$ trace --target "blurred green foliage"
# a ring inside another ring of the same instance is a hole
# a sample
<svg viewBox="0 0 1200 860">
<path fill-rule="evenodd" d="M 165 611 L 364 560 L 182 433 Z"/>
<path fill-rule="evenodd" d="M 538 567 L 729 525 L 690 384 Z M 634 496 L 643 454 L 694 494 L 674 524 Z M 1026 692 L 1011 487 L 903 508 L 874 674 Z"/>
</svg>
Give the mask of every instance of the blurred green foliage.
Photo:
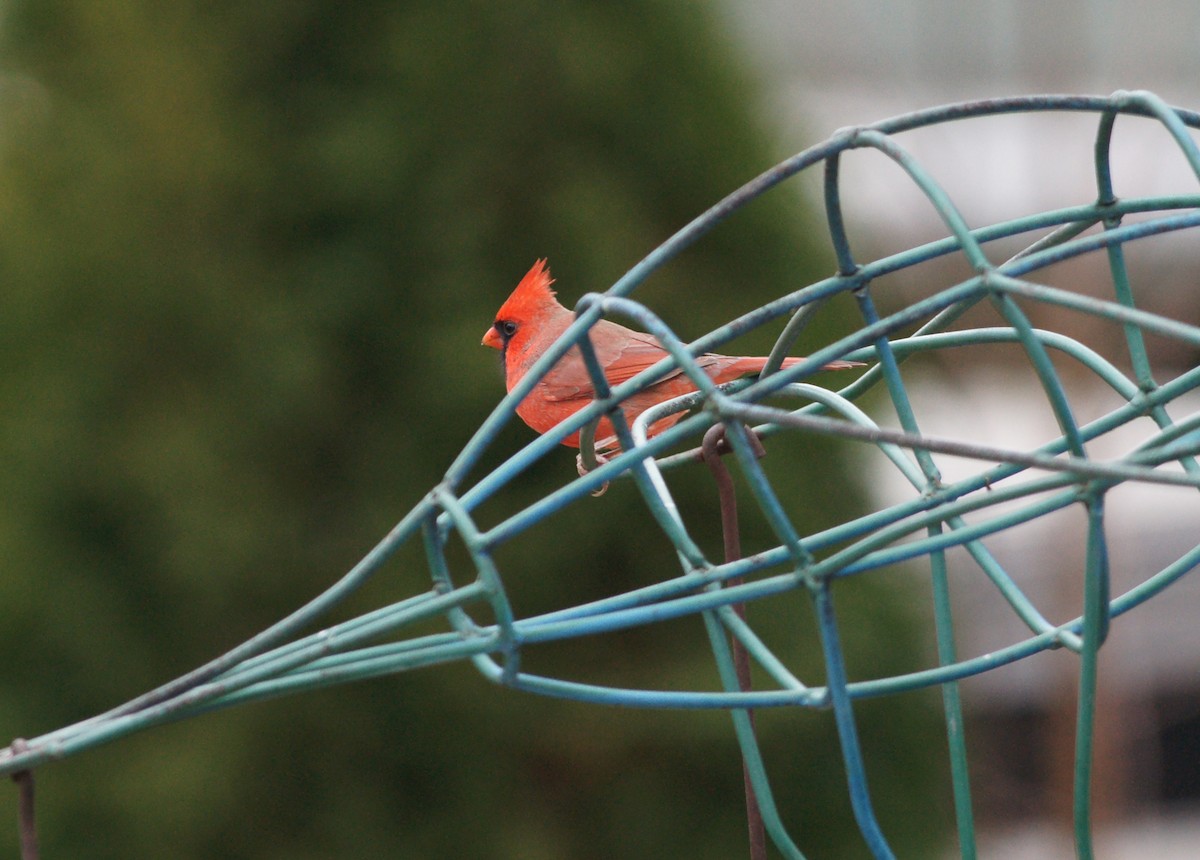
<svg viewBox="0 0 1200 860">
<path fill-rule="evenodd" d="M 14 0 L 4 21 L 5 75 L 0 93 L 0 458 L 0 652 L 0 732 L 33 736 L 116 704 L 242 641 L 333 582 L 435 481 L 503 392 L 495 354 L 476 346 L 497 305 L 536 256 L 549 255 L 564 302 L 605 287 L 666 236 L 774 160 L 748 79 L 709 18 L 692 5 L 651 0 L 479 3 L 260 0 L 254 3 Z M 236 709 L 132 737 L 39 771 L 40 834 L 46 857 L 296 858 L 346 856 L 569 858 L 727 857 L 744 851 L 740 764 L 727 714 L 614 710 L 526 696 L 487 685 L 468 665 L 455 665 Z M 686 337 L 829 270 L 798 195 L 777 191 L 715 232 L 638 292 Z M 671 575 L 675 558 L 626 484 L 502 549 L 498 557 L 521 613 L 580 601 Z M 863 740 L 883 825 L 906 857 L 930 851 L 946 823 L 942 754 L 931 696 L 862 703 Z M 800 844 L 815 857 L 859 857 L 830 715 L 778 710 L 759 717 L 779 803 Z M 698 621 L 527 654 L 527 666 L 572 677 L 654 687 L 716 684 Z M 863 678 L 919 666 L 927 651 L 903 603 L 908 592 L 850 583 L 839 596 L 853 672 Z M 856 503 L 838 455 L 822 450 L 780 461 L 791 471 L 784 495 L 814 529 L 849 513 Z M 751 611 L 818 681 L 821 665 L 807 605 L 800 598 Z M 421 558 L 410 553 L 361 596 L 359 609 L 425 589 Z M 496 518 L 572 476 L 574 459 L 565 449 L 497 503 Z M 718 523 L 707 476 L 681 473 L 691 523 Z M 0 844 L 15 845 L 13 803 L 0 818 Z M 767 542 L 765 527 L 747 516 L 747 548 Z M 515 425 L 502 437 L 509 453 L 530 436 Z"/>
</svg>

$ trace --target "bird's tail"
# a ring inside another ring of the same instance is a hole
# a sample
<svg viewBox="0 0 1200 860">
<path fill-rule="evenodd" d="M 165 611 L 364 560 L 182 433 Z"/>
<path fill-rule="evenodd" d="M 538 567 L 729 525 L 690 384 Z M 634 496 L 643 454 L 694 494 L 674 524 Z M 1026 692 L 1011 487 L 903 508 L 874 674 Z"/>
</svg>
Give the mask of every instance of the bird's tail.
<svg viewBox="0 0 1200 860">
<path fill-rule="evenodd" d="M 766 365 L 767 359 L 763 357 L 743 357 L 738 359 L 727 368 L 728 377 L 732 379 L 747 375 L 760 373 Z M 863 362 L 840 360 L 835 360 L 822 366 L 820 370 L 841 370 L 866 366 Z M 804 361 L 805 357 L 790 357 L 783 360 L 780 369 L 785 369 Z"/>
<path fill-rule="evenodd" d="M 822 366 L 821 370 L 840 370 L 866 366 L 865 362 L 842 360 L 835 360 Z M 787 358 L 782 362 L 781 369 L 792 366 L 804 360 L 802 356 L 801 357 Z"/>
</svg>

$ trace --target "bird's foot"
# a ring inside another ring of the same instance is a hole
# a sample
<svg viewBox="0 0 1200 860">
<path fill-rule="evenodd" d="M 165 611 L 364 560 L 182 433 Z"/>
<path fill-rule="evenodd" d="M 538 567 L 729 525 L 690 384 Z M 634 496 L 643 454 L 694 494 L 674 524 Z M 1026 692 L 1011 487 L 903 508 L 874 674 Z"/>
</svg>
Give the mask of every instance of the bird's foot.
<svg viewBox="0 0 1200 860">
<path fill-rule="evenodd" d="M 582 453 L 576 457 L 577 465 L 577 472 L 581 477 L 587 475 L 590 470 L 584 461 Z M 609 461 L 609 457 L 605 454 L 597 450 L 594 455 L 597 467 L 605 464 Z M 608 487 L 608 482 L 605 482 L 597 489 L 590 494 L 594 497 L 598 497 L 604 494 Z"/>
</svg>

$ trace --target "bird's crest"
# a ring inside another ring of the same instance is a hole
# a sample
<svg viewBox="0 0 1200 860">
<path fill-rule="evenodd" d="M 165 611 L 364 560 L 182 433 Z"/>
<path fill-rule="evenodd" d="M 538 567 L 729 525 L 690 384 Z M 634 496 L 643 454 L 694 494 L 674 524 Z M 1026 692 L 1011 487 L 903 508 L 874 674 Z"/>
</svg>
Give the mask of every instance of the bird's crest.
<svg viewBox="0 0 1200 860">
<path fill-rule="evenodd" d="M 536 261 L 519 283 L 500 310 L 497 318 L 504 318 L 508 315 L 519 318 L 539 308 L 551 303 L 557 304 L 555 293 L 550 287 L 554 281 L 549 272 L 546 259 L 542 258 Z"/>
</svg>

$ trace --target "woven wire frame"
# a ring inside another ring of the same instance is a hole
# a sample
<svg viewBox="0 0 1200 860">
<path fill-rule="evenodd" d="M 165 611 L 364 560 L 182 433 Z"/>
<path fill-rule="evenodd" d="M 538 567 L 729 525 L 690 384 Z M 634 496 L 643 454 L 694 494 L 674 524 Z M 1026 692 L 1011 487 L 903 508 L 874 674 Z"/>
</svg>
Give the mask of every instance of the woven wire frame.
<svg viewBox="0 0 1200 860">
<path fill-rule="evenodd" d="M 1200 563 L 1200 544 L 1120 594 L 1111 595 L 1104 501 L 1110 489 L 1132 481 L 1200 488 L 1200 414 L 1182 416 L 1180 399 L 1200 385 L 1200 367 L 1157 381 L 1145 341 L 1152 336 L 1200 349 L 1200 327 L 1138 308 L 1124 249 L 1200 225 L 1200 192 L 1120 199 L 1114 195 L 1110 155 L 1116 118 L 1140 116 L 1158 123 L 1200 181 L 1200 154 L 1188 128 L 1200 128 L 1200 117 L 1140 91 L 1104 97 L 1062 96 L 1017 97 L 939 107 L 844 131 L 777 165 L 711 208 L 646 257 L 606 292 L 579 300 L 576 322 L 484 422 L 439 483 L 343 578 L 301 609 L 212 662 L 117 709 L 0 751 L 0 773 L 16 773 L 150 726 L 253 700 L 468 658 L 489 680 L 533 693 L 635 707 L 727 709 L 771 839 L 784 857 L 804 857 L 775 808 L 765 763 L 749 721 L 749 708 L 831 708 L 836 721 L 852 807 L 864 840 L 875 857 L 893 856 L 874 812 L 853 711 L 855 699 L 941 686 L 961 851 L 974 857 L 975 837 L 958 681 L 1054 648 L 1078 655 L 1078 706 L 1075 760 L 1075 841 L 1079 856 L 1091 856 L 1090 775 L 1098 657 L 1111 620 L 1161 592 Z M 823 168 L 824 202 L 837 274 L 788 293 L 687 344 L 630 294 L 654 272 L 735 211 L 782 182 L 813 168 Z M 951 198 L 898 140 L 902 133 L 996 114 L 1067 112 L 1095 117 L 1093 201 L 971 229 Z M 603 599 L 533 617 L 515 617 L 494 551 L 607 484 L 630 479 L 680 559 L 679 575 Z M 1020 349 L 1057 424 L 1058 436 L 1034 448 L 991 446 L 924 433 L 901 366 L 913 357 L 1000 343 Z M 520 667 L 524 647 L 688 617 L 702 617 L 721 684 L 712 690 L 624 689 L 531 674 Z M 755 458 L 746 425 L 759 426 L 775 447 L 827 434 L 873 448 L 912 489 L 908 498 L 816 533 L 804 533 L 779 498 L 768 469 Z M 937 664 L 905 675 L 850 681 L 832 600 L 840 582 L 901 564 L 923 564 L 933 590 Z M 665 476 L 693 462 L 700 434 L 720 422 L 756 506 L 774 533 L 774 547 L 730 563 L 707 557 L 683 521 Z M 938 215 L 946 238 L 866 262 L 855 260 L 843 215 L 840 167 L 845 152 L 871 149 L 889 158 Z M 1087 521 L 1079 614 L 1063 623 L 1051 622 L 982 540 L 1065 508 L 1079 508 Z M 581 348 L 597 391 L 596 401 L 474 482 L 467 482 L 538 378 L 575 344 Z M 946 564 L 948 551 L 962 551 L 1027 632 L 1008 646 L 965 658 L 957 656 Z M 806 685 L 734 610 L 734 606 L 797 591 L 811 595 L 823 650 L 824 684 Z M 432 582 L 431 590 L 305 636 L 410 540 L 422 542 Z M 495 524 L 482 526 L 475 512 L 546 455 L 562 456 L 560 440 L 581 429 L 590 471 Z M 617 317 L 655 334 L 671 358 L 610 390 L 586 335 L 601 317 Z M 716 388 L 694 361 L 745 331 L 785 320 L 763 377 Z M 880 277 L 956 256 L 972 274 L 885 312 L 877 309 L 871 287 Z M 850 293 L 863 317 L 860 327 L 785 370 L 777 369 L 825 301 Z M 1105 321 L 1123 338 L 1123 370 L 1071 336 L 1034 327 L 1025 309 L 1035 306 Z M 694 381 L 698 392 L 656 407 L 628 426 L 614 407 L 677 365 Z M 1089 255 L 1103 255 L 1108 266 L 1104 295 L 1084 294 L 1038 280 L 1049 266 Z M 1119 406 L 1081 421 L 1053 356 L 1067 360 L 1115 393 Z M 836 392 L 806 382 L 825 363 L 841 357 L 867 362 L 870 368 Z M 1125 456 L 1099 460 L 1088 453 L 1094 442 L 1131 427 L 1152 427 Z M 609 413 L 625 451 L 602 463 L 590 457 L 590 429 Z M 750 691 L 739 687 L 731 653 L 732 635 L 773 685 Z M 972 308 L 990 306 L 1003 324 L 979 329 L 959 325 Z M 889 418 L 880 424 L 858 405 L 868 392 L 884 392 Z M 945 480 L 939 458 L 949 455 L 978 465 L 964 478 Z M 647 440 L 646 427 L 668 413 L 691 410 L 668 431 Z M 465 575 L 446 552 L 452 538 L 472 560 Z M 998 263 L 993 250 L 1016 238 L 1025 248 Z M 400 638 L 440 617 L 444 631 Z"/>
</svg>

